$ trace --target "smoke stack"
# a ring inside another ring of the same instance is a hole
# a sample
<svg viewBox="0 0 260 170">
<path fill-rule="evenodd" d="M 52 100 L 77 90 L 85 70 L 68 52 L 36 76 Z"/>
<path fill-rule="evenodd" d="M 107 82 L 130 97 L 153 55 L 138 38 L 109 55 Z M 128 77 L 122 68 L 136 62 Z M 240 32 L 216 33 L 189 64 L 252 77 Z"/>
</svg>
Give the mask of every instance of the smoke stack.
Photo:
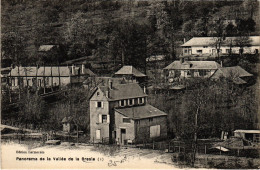
<svg viewBox="0 0 260 170">
<path fill-rule="evenodd" d="M 109 85 L 109 89 L 112 89 L 113 87 L 113 82 L 109 79 L 108 83 Z"/>
<path fill-rule="evenodd" d="M 144 85 L 144 90 L 143 88 L 145 95 L 146 93 L 146 87 Z"/>
</svg>

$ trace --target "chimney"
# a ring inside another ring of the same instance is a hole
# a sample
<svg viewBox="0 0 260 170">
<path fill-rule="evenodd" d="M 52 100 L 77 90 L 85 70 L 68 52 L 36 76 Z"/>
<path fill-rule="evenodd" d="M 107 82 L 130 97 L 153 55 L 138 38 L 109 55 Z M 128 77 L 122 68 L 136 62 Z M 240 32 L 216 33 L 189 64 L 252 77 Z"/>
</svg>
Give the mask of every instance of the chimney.
<svg viewBox="0 0 260 170">
<path fill-rule="evenodd" d="M 109 86 L 109 89 L 112 89 L 113 87 L 113 83 L 110 78 L 108 82 Z"/>
<path fill-rule="evenodd" d="M 221 67 L 223 67 L 223 62 L 221 60 L 220 63 Z"/>
<path fill-rule="evenodd" d="M 185 60 L 185 58 L 184 57 L 180 57 L 180 63 L 182 64 Z"/>
<path fill-rule="evenodd" d="M 82 73 L 83 74 L 85 74 L 85 66 L 86 65 L 82 64 L 82 69 L 81 67 Z"/>
<path fill-rule="evenodd" d="M 109 91 L 105 91 L 106 94 L 105 94 L 108 99 L 109 97 Z"/>
<path fill-rule="evenodd" d="M 183 43 L 187 42 L 186 41 L 185 37 L 183 40 Z"/>
<path fill-rule="evenodd" d="M 72 68 L 72 75 L 76 74 L 75 73 L 75 68 L 74 63 L 71 68 Z"/>
<path fill-rule="evenodd" d="M 145 94 L 146 94 L 146 88 L 145 85 L 143 89 Z"/>
</svg>

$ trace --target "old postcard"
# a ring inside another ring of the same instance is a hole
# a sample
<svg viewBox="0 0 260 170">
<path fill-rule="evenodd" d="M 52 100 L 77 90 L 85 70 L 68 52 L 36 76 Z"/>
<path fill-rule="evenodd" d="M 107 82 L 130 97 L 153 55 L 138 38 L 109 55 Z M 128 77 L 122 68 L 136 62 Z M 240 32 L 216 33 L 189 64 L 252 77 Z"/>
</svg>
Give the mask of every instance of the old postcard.
<svg viewBox="0 0 260 170">
<path fill-rule="evenodd" d="M 259 0 L 210 0 L 206 1 L 178 0 L 155 0 L 149 1 L 129 0 L 1 0 L 1 169 L 159 169 L 204 168 L 237 169 L 260 168 L 259 149 L 260 145 L 259 78 L 260 23 L 259 12 Z"/>
</svg>

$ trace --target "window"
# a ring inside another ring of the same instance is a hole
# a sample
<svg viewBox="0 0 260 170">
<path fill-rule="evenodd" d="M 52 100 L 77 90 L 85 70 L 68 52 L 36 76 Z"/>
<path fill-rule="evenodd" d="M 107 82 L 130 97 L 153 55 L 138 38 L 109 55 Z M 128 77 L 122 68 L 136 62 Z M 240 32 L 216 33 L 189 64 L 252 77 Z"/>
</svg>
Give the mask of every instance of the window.
<svg viewBox="0 0 260 170">
<path fill-rule="evenodd" d="M 217 49 L 218 53 L 222 53 L 222 49 Z"/>
<path fill-rule="evenodd" d="M 199 70 L 199 76 L 206 76 L 207 73 L 206 70 Z"/>
<path fill-rule="evenodd" d="M 202 50 L 197 50 L 197 53 L 202 53 Z"/>
<path fill-rule="evenodd" d="M 100 139 L 101 134 L 101 130 L 96 130 L 96 139 Z"/>
<path fill-rule="evenodd" d="M 160 135 L 160 125 L 156 125 L 154 126 L 150 126 L 150 138 L 157 137 L 161 136 Z"/>
<path fill-rule="evenodd" d="M 13 78 L 11 79 L 12 85 L 13 86 L 15 86 L 15 78 Z"/>
<path fill-rule="evenodd" d="M 208 48 L 208 46 L 203 46 L 203 48 Z"/>
<path fill-rule="evenodd" d="M 103 114 L 99 114 L 99 118 L 98 123 L 109 123 L 110 121 L 110 115 Z"/>
<path fill-rule="evenodd" d="M 32 85 L 30 83 L 30 79 L 27 79 L 27 86 L 28 86 Z"/>
<path fill-rule="evenodd" d="M 139 104 L 143 104 L 144 102 L 144 98 L 138 98 L 138 102 Z"/>
<path fill-rule="evenodd" d="M 97 107 L 100 107 L 98 108 L 102 107 L 102 102 L 97 102 Z"/>
<path fill-rule="evenodd" d="M 38 79 L 38 86 L 41 87 L 41 79 Z"/>
<path fill-rule="evenodd" d="M 129 118 L 123 118 L 123 123 L 131 123 L 131 119 Z"/>
<path fill-rule="evenodd" d="M 153 120 L 153 118 L 149 118 L 149 122 L 152 122 Z"/>
<path fill-rule="evenodd" d="M 259 53 L 258 49 L 255 49 L 255 54 L 258 54 Z"/>
<path fill-rule="evenodd" d="M 97 92 L 97 96 L 101 95 L 99 94 L 101 93 Z"/>
<path fill-rule="evenodd" d="M 124 107 L 125 105 L 125 100 L 120 100 L 119 102 L 119 106 Z"/>
<path fill-rule="evenodd" d="M 187 51 L 185 48 L 184 53 L 188 53 L 188 49 Z"/>
<path fill-rule="evenodd" d="M 102 123 L 107 123 L 107 115 L 102 115 Z"/>
<path fill-rule="evenodd" d="M 230 49 L 226 49 L 226 53 L 230 54 L 228 53 L 230 53 Z"/>
<path fill-rule="evenodd" d="M 239 49 L 239 53 L 242 54 L 243 53 L 243 49 Z"/>
<path fill-rule="evenodd" d="M 129 107 L 130 106 L 134 105 L 134 99 L 129 99 L 128 102 Z"/>
</svg>

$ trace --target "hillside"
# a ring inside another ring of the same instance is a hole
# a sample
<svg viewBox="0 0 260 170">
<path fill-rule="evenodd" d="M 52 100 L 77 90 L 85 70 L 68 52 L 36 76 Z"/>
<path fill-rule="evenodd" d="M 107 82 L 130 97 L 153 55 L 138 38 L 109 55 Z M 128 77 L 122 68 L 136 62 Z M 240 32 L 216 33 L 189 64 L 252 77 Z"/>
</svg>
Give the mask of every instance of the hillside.
<svg viewBox="0 0 260 170">
<path fill-rule="evenodd" d="M 172 60 L 179 55 L 177 50 L 179 42 L 184 38 L 188 39 L 194 36 L 211 36 L 214 31 L 210 24 L 215 20 L 220 19 L 226 21 L 239 20 L 244 20 L 249 22 L 248 18 L 252 19 L 253 27 L 250 31 L 250 35 L 254 35 L 259 34 L 259 1 L 194 1 L 110 1 L 78 0 L 57 0 L 53 1 L 47 0 L 1 0 L 2 10 L 2 58 L 10 58 L 16 63 L 31 65 L 39 64 L 61 63 L 67 60 L 91 55 L 95 56 L 97 61 L 104 62 L 112 62 L 117 65 L 119 60 L 123 64 L 132 64 L 141 69 L 145 64 L 145 58 L 151 55 L 162 54 L 166 55 L 168 60 Z M 48 61 L 45 56 L 38 53 L 39 45 L 52 44 L 60 45 L 64 52 L 61 56 L 53 55 Z"/>
</svg>

